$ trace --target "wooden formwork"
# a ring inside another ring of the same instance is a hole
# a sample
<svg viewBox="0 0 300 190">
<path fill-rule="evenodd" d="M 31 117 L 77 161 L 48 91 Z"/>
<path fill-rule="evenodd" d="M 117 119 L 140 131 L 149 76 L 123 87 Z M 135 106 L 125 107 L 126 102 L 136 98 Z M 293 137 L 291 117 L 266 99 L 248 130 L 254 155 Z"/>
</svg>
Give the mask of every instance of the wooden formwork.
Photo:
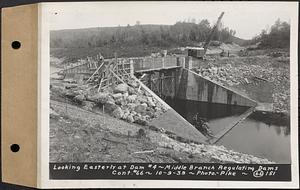
<svg viewBox="0 0 300 190">
<path fill-rule="evenodd" d="M 86 59 L 82 60 L 75 64 L 73 64 L 63 70 L 63 74 L 67 74 L 84 75 L 88 76 L 88 79 L 84 82 L 87 83 L 94 84 L 94 86 L 99 91 L 108 87 L 114 85 L 121 83 L 125 83 L 133 74 L 133 70 L 132 63 L 129 59 L 124 59 L 115 57 L 114 59 L 104 60 L 100 54 L 94 57 L 87 57 Z"/>
<path fill-rule="evenodd" d="M 112 86 L 116 85 L 120 83 L 125 83 L 130 79 L 133 72 L 132 70 L 132 66 L 128 59 L 119 59 L 115 57 L 115 58 L 108 61 L 104 61 L 91 75 L 89 79 L 85 82 L 89 82 L 91 81 L 96 84 L 95 85 L 95 86 L 98 90 L 98 92 L 110 86 Z"/>
<path fill-rule="evenodd" d="M 161 73 L 160 71 L 165 72 L 165 70 L 174 69 L 179 68 L 183 66 L 185 60 L 181 57 L 170 56 L 162 57 L 154 57 L 132 58 L 117 58 L 115 54 L 115 58 L 107 60 L 103 60 L 100 55 L 95 56 L 94 58 L 90 57 L 84 60 L 81 60 L 79 64 L 65 70 L 65 73 L 87 74 L 90 77 L 84 82 L 93 84 L 99 91 L 106 88 L 110 86 L 116 85 L 120 83 L 126 83 L 128 79 L 132 77 L 134 72 L 139 73 L 145 73 L 150 72 L 157 71 Z M 160 82 L 153 80 L 151 85 L 160 89 L 159 92 L 162 93 L 162 89 L 166 90 L 171 87 L 168 84 L 173 82 Z M 163 81 L 174 80 L 174 77 L 166 76 L 165 78 L 163 73 L 159 81 Z"/>
</svg>

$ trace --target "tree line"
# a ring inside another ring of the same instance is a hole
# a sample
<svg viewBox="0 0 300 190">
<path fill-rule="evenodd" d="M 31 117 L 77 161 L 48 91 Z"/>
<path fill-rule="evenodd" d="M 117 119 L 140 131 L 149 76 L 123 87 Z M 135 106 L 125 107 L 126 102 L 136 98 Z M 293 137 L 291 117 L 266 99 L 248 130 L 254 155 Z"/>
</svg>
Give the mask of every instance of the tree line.
<svg viewBox="0 0 300 190">
<path fill-rule="evenodd" d="M 251 43 L 255 43 L 259 42 L 259 48 L 289 48 L 290 44 L 290 24 L 284 21 L 282 21 L 279 19 L 278 18 L 272 26 L 271 26 L 269 30 L 267 29 L 263 29 L 260 34 L 253 38 L 253 42 Z"/>
<path fill-rule="evenodd" d="M 195 20 L 187 22 L 188 21 L 178 22 L 173 25 L 142 25 L 138 21 L 136 25 L 130 26 L 131 25 L 114 27 L 103 27 L 87 29 L 66 30 L 58 31 L 51 31 L 50 46 L 52 48 L 90 48 L 110 46 L 129 46 L 140 45 L 160 47 L 166 47 L 192 45 L 199 45 L 199 43 L 205 41 L 212 29 L 213 25 L 210 24 L 208 20 L 204 19 L 196 23 Z M 231 42 L 232 38 L 236 33 L 234 30 L 222 26 L 217 29 L 211 40 L 216 40 L 224 42 Z"/>
</svg>

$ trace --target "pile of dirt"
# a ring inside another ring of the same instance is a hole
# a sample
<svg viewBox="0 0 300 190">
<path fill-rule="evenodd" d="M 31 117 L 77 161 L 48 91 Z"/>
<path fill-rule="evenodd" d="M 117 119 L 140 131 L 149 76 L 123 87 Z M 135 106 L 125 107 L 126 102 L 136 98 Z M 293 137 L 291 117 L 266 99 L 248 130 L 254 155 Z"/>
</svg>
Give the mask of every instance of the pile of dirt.
<svg viewBox="0 0 300 190">
<path fill-rule="evenodd" d="M 239 44 L 232 43 L 230 44 L 222 43 L 219 47 L 225 51 L 236 52 L 236 51 L 240 51 L 241 50 L 245 48 L 238 45 Z"/>
<path fill-rule="evenodd" d="M 228 51 L 230 54 L 230 55 L 238 53 L 239 51 L 245 49 L 245 48 L 238 45 L 239 44 L 231 43 L 219 43 L 218 45 L 214 46 L 210 45 L 208 49 L 207 48 L 207 52 L 208 56 L 210 54 L 219 54 L 224 51 L 227 53 Z"/>
</svg>

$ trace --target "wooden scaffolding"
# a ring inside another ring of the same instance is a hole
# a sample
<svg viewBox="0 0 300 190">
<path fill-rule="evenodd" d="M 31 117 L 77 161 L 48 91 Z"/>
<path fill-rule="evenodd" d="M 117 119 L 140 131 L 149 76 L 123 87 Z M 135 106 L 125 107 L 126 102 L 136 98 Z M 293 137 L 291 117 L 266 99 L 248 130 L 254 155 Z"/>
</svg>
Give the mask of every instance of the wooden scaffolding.
<svg viewBox="0 0 300 190">
<path fill-rule="evenodd" d="M 131 78 L 132 70 L 132 64 L 127 60 L 129 59 L 118 59 L 115 53 L 115 58 L 113 59 L 107 60 L 103 60 L 101 64 L 100 65 L 87 80 L 86 83 L 90 83 L 94 84 L 94 87 L 97 88 L 98 92 L 108 87 L 116 85 L 122 83 L 126 83 Z"/>
</svg>

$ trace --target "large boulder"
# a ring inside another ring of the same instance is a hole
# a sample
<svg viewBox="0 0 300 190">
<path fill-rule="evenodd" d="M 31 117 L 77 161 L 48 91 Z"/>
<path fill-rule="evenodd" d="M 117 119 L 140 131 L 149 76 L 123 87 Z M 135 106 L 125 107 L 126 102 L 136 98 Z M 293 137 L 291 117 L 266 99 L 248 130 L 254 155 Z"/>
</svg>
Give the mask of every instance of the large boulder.
<svg viewBox="0 0 300 190">
<path fill-rule="evenodd" d="M 98 93 L 92 96 L 88 96 L 88 100 L 98 103 L 104 104 L 108 102 L 109 98 L 108 94 L 106 93 L 100 93 L 102 92 Z"/>
<path fill-rule="evenodd" d="M 112 113 L 113 116 L 119 119 L 123 117 L 124 112 L 123 111 L 120 107 L 117 107 Z"/>
<path fill-rule="evenodd" d="M 124 93 L 128 91 L 128 85 L 123 83 L 118 85 L 114 88 L 114 92 L 117 93 Z"/>
<path fill-rule="evenodd" d="M 116 104 L 115 103 L 115 101 L 112 96 L 108 96 L 107 104 L 108 103 Z"/>
<path fill-rule="evenodd" d="M 129 95 L 127 98 L 128 102 L 132 103 L 136 101 L 137 101 L 137 95 Z"/>
<path fill-rule="evenodd" d="M 148 121 L 144 119 L 146 118 L 144 118 L 138 117 L 140 118 L 136 118 L 136 120 L 134 122 L 138 124 L 146 126 L 149 125 Z"/>
<path fill-rule="evenodd" d="M 90 111 L 92 111 L 92 110 L 95 105 L 95 103 L 90 101 L 84 101 L 82 102 L 83 106 L 83 109 Z"/>
<path fill-rule="evenodd" d="M 128 91 L 127 93 L 126 91 L 124 94 L 123 92 L 123 97 L 126 99 L 129 95 Z"/>
<path fill-rule="evenodd" d="M 147 97 L 148 102 L 147 102 L 150 107 L 155 107 L 156 106 L 154 102 L 152 97 Z"/>
<path fill-rule="evenodd" d="M 104 104 L 105 110 L 106 110 L 110 113 L 111 113 L 116 109 L 119 107 L 115 104 L 110 102 L 106 102 L 108 103 Z"/>
<path fill-rule="evenodd" d="M 65 94 L 64 95 L 68 98 L 73 98 L 78 95 L 80 94 L 73 92 L 75 91 L 69 90 L 65 91 Z"/>
<path fill-rule="evenodd" d="M 122 117 L 122 119 L 126 120 L 128 116 L 130 113 L 131 112 L 127 109 L 124 109 L 123 112 L 124 113 Z"/>
<path fill-rule="evenodd" d="M 144 105 L 141 104 L 137 105 L 134 109 L 135 112 L 140 113 L 145 113 L 146 112 L 146 108 L 148 108 Z"/>
<path fill-rule="evenodd" d="M 123 96 L 122 93 L 115 93 L 117 94 L 113 94 L 112 97 L 115 99 L 123 98 L 121 97 Z"/>
<path fill-rule="evenodd" d="M 128 103 L 127 106 L 129 109 L 134 110 L 134 109 L 137 105 L 134 103 Z"/>
<path fill-rule="evenodd" d="M 137 101 L 141 102 L 142 103 L 147 103 L 148 101 L 146 96 L 140 95 L 138 96 L 137 97 Z"/>
<path fill-rule="evenodd" d="M 76 96 L 75 95 L 74 100 L 81 103 L 82 102 L 85 100 L 85 96 L 82 94 L 80 94 Z"/>
<path fill-rule="evenodd" d="M 136 93 L 135 89 L 132 87 L 128 87 L 128 91 L 129 95 L 132 95 Z"/>
<path fill-rule="evenodd" d="M 142 103 L 141 105 L 145 107 L 146 109 L 148 107 L 147 103 Z"/>
<path fill-rule="evenodd" d="M 76 84 L 66 84 L 65 87 L 67 89 L 73 89 L 78 87 L 78 85 Z"/>
<path fill-rule="evenodd" d="M 126 121 L 131 122 L 129 123 L 133 123 L 135 121 L 133 117 L 134 116 L 130 114 L 126 117 Z"/>
<path fill-rule="evenodd" d="M 139 86 L 138 82 L 134 81 L 135 80 L 130 80 L 128 83 L 129 85 L 135 88 L 137 88 Z"/>
<path fill-rule="evenodd" d="M 120 99 L 116 99 L 115 102 L 116 105 L 124 105 L 125 100 L 124 102 L 123 98 L 118 98 Z"/>
</svg>

